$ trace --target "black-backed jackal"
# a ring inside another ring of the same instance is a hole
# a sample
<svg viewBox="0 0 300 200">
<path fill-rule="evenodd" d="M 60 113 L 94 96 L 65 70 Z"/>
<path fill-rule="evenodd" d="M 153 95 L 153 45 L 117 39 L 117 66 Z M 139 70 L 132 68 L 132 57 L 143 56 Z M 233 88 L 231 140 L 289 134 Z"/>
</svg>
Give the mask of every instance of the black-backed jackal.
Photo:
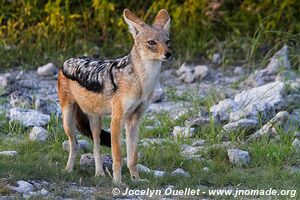
<svg viewBox="0 0 300 200">
<path fill-rule="evenodd" d="M 170 18 L 167 11 L 163 9 L 159 11 L 152 26 L 148 25 L 138 18 L 126 8 L 123 13 L 124 18 L 134 39 L 134 45 L 129 55 L 121 58 L 109 60 L 101 60 L 85 57 L 72 58 L 64 62 L 63 66 L 59 73 L 58 82 L 58 94 L 63 116 L 63 127 L 68 137 L 70 150 L 66 170 L 72 172 L 77 152 L 77 142 L 75 132 L 76 127 L 82 132 L 91 135 L 94 143 L 95 173 L 96 176 L 103 176 L 104 172 L 102 166 L 100 152 L 100 143 L 106 145 L 111 146 L 112 150 L 113 166 L 113 178 L 114 182 L 121 183 L 121 169 L 122 165 L 121 148 L 121 131 L 124 123 L 126 131 L 127 163 L 132 179 L 139 180 L 139 175 L 137 169 L 137 151 L 138 125 L 140 120 L 150 103 L 160 73 L 162 61 L 166 61 L 171 57 L 171 53 L 169 49 L 169 34 Z M 111 115 L 111 134 L 101 130 L 101 120 L 104 115 Z"/>
</svg>

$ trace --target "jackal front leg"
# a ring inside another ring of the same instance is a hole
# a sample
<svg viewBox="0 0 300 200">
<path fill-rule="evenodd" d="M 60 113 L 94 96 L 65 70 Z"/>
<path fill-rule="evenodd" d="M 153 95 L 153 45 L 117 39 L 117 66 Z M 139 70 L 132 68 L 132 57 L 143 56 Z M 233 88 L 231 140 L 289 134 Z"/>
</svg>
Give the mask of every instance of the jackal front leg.
<svg viewBox="0 0 300 200">
<path fill-rule="evenodd" d="M 121 104 L 120 102 L 114 102 L 113 104 L 114 106 L 112 112 L 111 123 L 110 128 L 111 126 L 111 146 L 112 150 L 113 166 L 113 181 L 116 183 L 121 183 L 121 175 L 122 161 L 121 142 L 121 134 L 123 123 L 123 113 L 122 109 Z"/>
<path fill-rule="evenodd" d="M 136 181 L 140 180 L 139 174 L 137 168 L 137 162 L 138 152 L 137 148 L 138 144 L 138 133 L 139 123 L 145 109 L 145 105 L 141 104 L 133 113 L 126 117 L 125 123 L 126 135 L 127 158 L 127 167 L 129 168 L 132 180 L 136 180 Z"/>
</svg>

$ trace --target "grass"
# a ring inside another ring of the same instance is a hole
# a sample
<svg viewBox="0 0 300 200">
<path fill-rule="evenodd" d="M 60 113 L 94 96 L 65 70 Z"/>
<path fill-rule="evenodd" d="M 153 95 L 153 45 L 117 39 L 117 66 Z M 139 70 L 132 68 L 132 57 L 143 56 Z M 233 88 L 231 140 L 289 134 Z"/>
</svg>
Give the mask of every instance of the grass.
<svg viewBox="0 0 300 200">
<path fill-rule="evenodd" d="M 140 176 L 150 181 L 143 184 L 132 182 L 127 168 L 123 166 L 123 182 L 132 189 L 160 189 L 172 184 L 178 189 L 191 188 L 195 189 L 202 188 L 205 192 L 207 189 L 226 188 L 263 189 L 295 189 L 300 188 L 300 173 L 291 173 L 285 168 L 300 163 L 300 155 L 295 152 L 291 145 L 293 138 L 291 129 L 286 134 L 283 129 L 278 128 L 280 140 L 270 140 L 265 138 L 247 145 L 243 141 L 244 133 L 238 133 L 240 138 L 230 137 L 231 143 L 236 147 L 250 152 L 251 158 L 251 164 L 243 167 L 234 165 L 229 162 L 227 156 L 227 151 L 225 147 L 212 145 L 221 143 L 220 137 L 221 127 L 215 124 L 205 127 L 196 128 L 196 138 L 182 139 L 175 139 L 169 135 L 175 125 L 183 125 L 185 120 L 199 111 L 199 105 L 206 109 L 221 98 L 213 92 L 206 98 L 202 99 L 192 98 L 192 111 L 176 120 L 171 120 L 166 113 L 157 114 L 154 119 L 147 115 L 143 118 L 140 128 L 140 139 L 157 137 L 167 139 L 162 144 L 154 144 L 149 147 L 140 147 L 139 151 L 142 155 L 138 162 L 152 169 L 167 171 L 167 175 L 161 178 L 155 177 L 151 174 L 142 173 Z M 62 170 L 66 163 L 68 155 L 62 148 L 62 142 L 67 139 L 62 128 L 60 119 L 53 117 L 47 128 L 51 135 L 50 139 L 44 143 L 33 142 L 28 139 L 29 130 L 15 122 L 9 123 L 2 114 L 1 121 L 5 122 L 2 126 L 0 134 L 0 150 L 15 150 L 20 153 L 16 158 L 0 157 L 0 176 L 13 185 L 18 180 L 42 179 L 57 184 L 52 190 L 55 194 L 77 199 L 84 198 L 79 192 L 66 193 L 64 187 L 70 182 L 75 182 L 80 185 L 96 187 L 97 191 L 94 195 L 98 198 L 111 199 L 111 190 L 114 186 L 110 177 L 95 178 L 92 171 L 82 171 L 79 166 L 79 155 L 77 159 L 74 173 L 66 173 Z M 182 144 L 190 144 L 198 138 L 205 139 L 207 149 L 198 153 L 204 158 L 202 161 L 187 159 L 180 154 Z M 191 174 L 191 178 L 171 176 L 169 173 L 179 167 Z M 183 100 L 183 96 L 176 97 L 172 92 L 168 92 L 167 98 L 175 102 Z M 102 146 L 101 150 L 103 154 L 110 154 L 110 149 Z M 0 191 L 2 195 L 11 193 L 3 187 Z M 145 129 L 145 126 L 155 126 L 152 130 Z M 8 138 L 20 138 L 18 143 Z M 123 157 L 125 157 L 126 149 L 123 145 Z M 208 167 L 210 171 L 203 171 L 203 167 Z M 108 125 L 110 120 L 106 119 L 104 125 Z M 219 198 L 215 196 L 210 198 Z"/>
</svg>

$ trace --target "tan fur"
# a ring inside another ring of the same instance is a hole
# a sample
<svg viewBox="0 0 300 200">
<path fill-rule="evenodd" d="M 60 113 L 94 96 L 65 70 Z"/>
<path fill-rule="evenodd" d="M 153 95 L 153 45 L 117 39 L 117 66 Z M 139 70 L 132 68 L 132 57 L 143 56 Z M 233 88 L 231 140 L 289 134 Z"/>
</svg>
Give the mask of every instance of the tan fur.
<svg viewBox="0 0 300 200">
<path fill-rule="evenodd" d="M 95 176 L 104 175 L 100 155 L 99 137 L 101 130 L 101 118 L 105 115 L 111 115 L 111 139 L 113 163 L 113 177 L 114 181 L 120 183 L 121 179 L 122 156 L 121 149 L 121 131 L 124 124 L 126 131 L 127 159 L 127 165 L 130 171 L 131 177 L 138 180 L 139 176 L 138 172 L 136 168 L 137 162 L 137 146 L 138 124 L 145 111 L 150 103 L 155 86 L 158 81 L 161 66 L 161 62 L 168 59 L 165 55 L 170 51 L 166 43 L 168 39 L 168 30 L 165 24 L 171 22 L 166 10 L 163 10 L 159 12 L 154 23 L 153 27 L 146 25 L 143 21 L 136 17 L 126 8 L 124 11 L 124 17 L 129 26 L 135 42 L 132 50 L 130 54 L 132 59 L 131 63 L 134 73 L 127 76 L 118 77 L 118 90 L 114 93 L 110 95 L 90 91 L 83 87 L 77 82 L 67 78 L 60 72 L 58 78 L 58 91 L 60 103 L 62 108 L 64 128 L 69 138 L 70 146 L 70 150 L 69 159 L 66 168 L 68 172 L 73 170 L 77 149 L 74 123 L 75 109 L 77 105 L 88 116 L 93 135 L 94 145 L 94 152 L 96 167 Z M 149 49 L 147 41 L 155 39 L 156 43 L 155 48 Z"/>
</svg>

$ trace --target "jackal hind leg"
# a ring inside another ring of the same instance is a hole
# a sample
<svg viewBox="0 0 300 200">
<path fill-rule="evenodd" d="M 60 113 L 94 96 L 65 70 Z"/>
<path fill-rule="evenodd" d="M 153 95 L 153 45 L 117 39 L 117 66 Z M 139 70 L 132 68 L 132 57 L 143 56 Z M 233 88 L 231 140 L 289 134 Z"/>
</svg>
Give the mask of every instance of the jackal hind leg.
<svg viewBox="0 0 300 200">
<path fill-rule="evenodd" d="M 89 115 L 89 121 L 92 133 L 94 145 L 93 152 L 94 157 L 95 161 L 95 176 L 105 176 L 105 174 L 103 170 L 101 154 L 100 153 L 100 143 L 101 125 L 102 127 L 101 121 L 101 117 L 92 115 Z"/>
</svg>

